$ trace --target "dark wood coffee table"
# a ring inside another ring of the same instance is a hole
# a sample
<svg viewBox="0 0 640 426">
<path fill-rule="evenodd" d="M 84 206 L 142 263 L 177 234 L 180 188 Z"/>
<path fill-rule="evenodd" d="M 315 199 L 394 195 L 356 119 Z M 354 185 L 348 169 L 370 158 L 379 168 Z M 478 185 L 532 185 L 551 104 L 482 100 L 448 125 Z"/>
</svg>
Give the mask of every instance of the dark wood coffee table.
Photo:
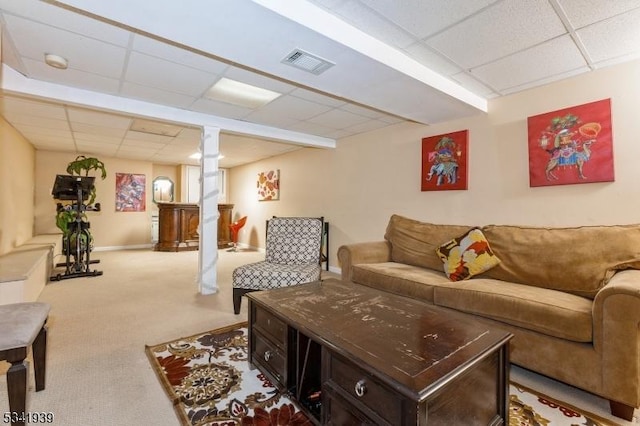
<svg viewBox="0 0 640 426">
<path fill-rule="evenodd" d="M 249 361 L 263 372 L 277 386 L 290 394 L 316 423 L 338 425 L 372 424 L 381 425 L 508 425 L 508 344 L 511 334 L 487 326 L 466 315 L 433 306 L 426 303 L 363 286 L 330 279 L 320 282 L 247 294 L 249 301 Z"/>
</svg>

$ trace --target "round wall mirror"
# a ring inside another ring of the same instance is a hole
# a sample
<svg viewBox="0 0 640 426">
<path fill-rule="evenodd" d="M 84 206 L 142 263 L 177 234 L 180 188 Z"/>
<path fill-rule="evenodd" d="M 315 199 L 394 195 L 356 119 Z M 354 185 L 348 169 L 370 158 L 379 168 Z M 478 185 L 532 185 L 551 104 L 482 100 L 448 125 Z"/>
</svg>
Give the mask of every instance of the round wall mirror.
<svg viewBox="0 0 640 426">
<path fill-rule="evenodd" d="M 174 199 L 174 185 L 171 179 L 163 176 L 159 176 L 153 180 L 153 202 L 172 202 Z"/>
</svg>

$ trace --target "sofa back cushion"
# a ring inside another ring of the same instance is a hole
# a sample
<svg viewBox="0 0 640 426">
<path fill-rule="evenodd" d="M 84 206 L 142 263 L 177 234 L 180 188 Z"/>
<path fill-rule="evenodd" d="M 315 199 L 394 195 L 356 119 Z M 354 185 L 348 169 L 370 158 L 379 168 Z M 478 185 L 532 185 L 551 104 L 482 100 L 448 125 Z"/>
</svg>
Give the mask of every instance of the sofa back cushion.
<svg viewBox="0 0 640 426">
<path fill-rule="evenodd" d="M 473 227 L 457 225 L 441 225 L 422 222 L 397 215 L 392 215 L 386 229 L 385 238 L 391 245 L 391 259 L 395 262 L 424 267 L 442 272 L 444 267 L 442 261 L 437 255 L 436 250 L 441 244 L 458 237 L 469 231 Z"/>
<path fill-rule="evenodd" d="M 589 226 L 570 228 L 545 228 L 491 225 L 481 228 L 495 253 L 502 262 L 484 274 L 486 277 L 563 291 L 590 298 L 594 298 L 599 289 L 605 285 L 617 270 L 631 268 L 640 269 L 640 225 L 600 226 Z"/>
</svg>

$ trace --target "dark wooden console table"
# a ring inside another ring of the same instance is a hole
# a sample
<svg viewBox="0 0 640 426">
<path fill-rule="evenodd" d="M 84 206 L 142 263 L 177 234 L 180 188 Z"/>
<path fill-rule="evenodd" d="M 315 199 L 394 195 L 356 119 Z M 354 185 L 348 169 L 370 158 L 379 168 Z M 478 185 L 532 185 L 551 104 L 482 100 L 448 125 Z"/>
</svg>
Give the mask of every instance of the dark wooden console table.
<svg viewBox="0 0 640 426">
<path fill-rule="evenodd" d="M 469 316 L 364 286 L 330 279 L 326 281 L 247 294 L 249 301 L 249 361 L 282 390 L 289 393 L 315 424 L 434 425 L 471 424 L 508 425 L 508 344 L 511 334 L 486 326 Z"/>
<path fill-rule="evenodd" d="M 159 210 L 158 225 L 159 231 L 157 244 L 153 247 L 157 251 L 179 251 L 198 250 L 199 246 L 199 235 L 198 231 L 199 221 L 199 207 L 197 204 L 183 203 L 172 203 L 157 202 Z M 231 222 L 233 204 L 218 204 L 219 217 L 218 222 L 218 248 L 225 248 L 231 246 L 231 239 L 229 226 Z"/>
<path fill-rule="evenodd" d="M 155 246 L 155 250 L 160 251 L 180 251 L 197 250 L 199 247 L 199 237 L 198 233 L 199 217 L 199 208 L 197 204 L 179 203 L 168 203 L 160 202 L 157 203 L 159 210 L 159 234 L 158 242 Z"/>
</svg>

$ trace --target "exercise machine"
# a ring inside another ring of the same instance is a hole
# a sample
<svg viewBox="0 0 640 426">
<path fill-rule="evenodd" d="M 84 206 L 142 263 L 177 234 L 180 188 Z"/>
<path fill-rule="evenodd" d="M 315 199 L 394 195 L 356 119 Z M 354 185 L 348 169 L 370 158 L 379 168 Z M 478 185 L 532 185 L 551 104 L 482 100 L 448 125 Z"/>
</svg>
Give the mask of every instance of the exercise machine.
<svg viewBox="0 0 640 426">
<path fill-rule="evenodd" d="M 67 218 L 67 229 L 64 233 L 62 250 L 66 257 L 66 262 L 56 264 L 56 267 L 65 267 L 64 273 L 51 276 L 49 280 L 56 281 L 72 278 L 97 276 L 102 275 L 102 271 L 91 270 L 90 265 L 100 260 L 90 260 L 90 253 L 92 249 L 92 237 L 90 231 L 90 224 L 86 219 L 85 211 L 100 211 L 100 203 L 90 205 L 86 203 L 94 186 L 94 177 L 85 176 L 57 175 L 52 192 L 53 198 L 61 201 L 72 202 L 64 204 L 60 202 L 56 205 L 59 218 L 62 212 L 67 212 L 63 215 Z"/>
</svg>

